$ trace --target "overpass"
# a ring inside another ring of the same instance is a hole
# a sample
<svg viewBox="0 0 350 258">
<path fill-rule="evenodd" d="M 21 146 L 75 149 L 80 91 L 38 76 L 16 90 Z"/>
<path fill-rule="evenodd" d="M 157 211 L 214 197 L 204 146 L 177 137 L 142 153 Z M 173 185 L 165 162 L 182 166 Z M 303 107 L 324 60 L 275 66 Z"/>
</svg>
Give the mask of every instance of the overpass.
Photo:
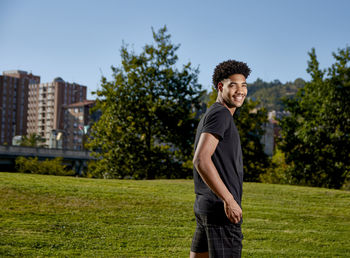
<svg viewBox="0 0 350 258">
<path fill-rule="evenodd" d="M 96 158 L 92 157 L 90 151 L 82 151 L 63 149 L 42 148 L 36 147 L 9 146 L 8 146 L 0 145 L 0 171 L 15 171 L 15 159 L 20 156 L 25 157 L 38 157 L 39 160 L 52 159 L 58 157 L 62 157 L 65 164 L 72 167 L 75 171 L 79 176 L 87 165 L 87 161 L 92 160 L 96 160 Z"/>
</svg>

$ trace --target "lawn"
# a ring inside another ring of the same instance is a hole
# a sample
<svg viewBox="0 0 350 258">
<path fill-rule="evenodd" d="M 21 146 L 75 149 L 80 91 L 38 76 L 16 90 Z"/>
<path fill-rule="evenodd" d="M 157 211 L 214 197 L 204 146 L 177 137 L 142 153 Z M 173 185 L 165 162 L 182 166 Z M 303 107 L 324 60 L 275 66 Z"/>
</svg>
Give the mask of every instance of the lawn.
<svg viewBox="0 0 350 258">
<path fill-rule="evenodd" d="M 192 180 L 154 180 L 150 181 L 108 180 L 36 175 L 32 174 L 0 173 L 0 256 L 39 256 L 129 257 L 188 257 L 191 240 L 195 227 L 193 212 L 193 204 L 194 198 Z M 345 257 L 350 255 L 350 192 L 318 188 L 250 183 L 244 183 L 243 212 L 244 216 L 243 231 L 244 236 L 243 257 Z"/>
</svg>

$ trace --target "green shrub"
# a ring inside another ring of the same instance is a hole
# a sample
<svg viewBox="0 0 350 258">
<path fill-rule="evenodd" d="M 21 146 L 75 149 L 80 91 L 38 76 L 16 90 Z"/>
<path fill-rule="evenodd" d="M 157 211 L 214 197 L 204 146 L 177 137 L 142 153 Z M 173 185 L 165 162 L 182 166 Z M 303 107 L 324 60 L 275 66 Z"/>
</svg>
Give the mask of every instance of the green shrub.
<svg viewBox="0 0 350 258">
<path fill-rule="evenodd" d="M 341 189 L 345 190 L 350 191 L 350 176 L 349 174 L 347 178 L 346 178 L 344 183 Z"/>
<path fill-rule="evenodd" d="M 71 170 L 67 170 L 65 165 L 62 164 L 62 162 L 63 158 L 59 157 L 51 160 L 47 159 L 43 161 L 39 161 L 37 157 L 31 157 L 27 158 L 23 157 L 17 157 L 16 160 L 16 167 L 18 172 L 25 173 L 41 174 L 48 175 L 70 176 L 74 176 L 75 172 Z"/>
<path fill-rule="evenodd" d="M 32 158 L 18 157 L 17 156 L 15 163 L 16 161 L 16 167 L 18 172 L 25 173 L 33 173 L 33 171 L 38 171 L 40 163 L 39 162 L 37 157 Z"/>
<path fill-rule="evenodd" d="M 290 167 L 286 164 L 285 160 L 285 156 L 284 154 L 281 150 L 277 149 L 276 149 L 275 153 L 272 158 L 271 162 L 271 166 L 267 169 L 266 173 L 260 175 L 259 177 L 262 183 L 283 184 L 291 184 L 291 182 L 290 177 L 288 172 Z"/>
<path fill-rule="evenodd" d="M 86 174 L 86 177 L 91 178 L 104 178 L 103 168 L 102 170 L 101 168 L 101 163 L 100 166 L 96 163 L 98 162 L 94 160 L 92 160 L 88 162 L 88 166 Z M 106 169 L 107 169 L 107 167 L 103 167 Z"/>
</svg>

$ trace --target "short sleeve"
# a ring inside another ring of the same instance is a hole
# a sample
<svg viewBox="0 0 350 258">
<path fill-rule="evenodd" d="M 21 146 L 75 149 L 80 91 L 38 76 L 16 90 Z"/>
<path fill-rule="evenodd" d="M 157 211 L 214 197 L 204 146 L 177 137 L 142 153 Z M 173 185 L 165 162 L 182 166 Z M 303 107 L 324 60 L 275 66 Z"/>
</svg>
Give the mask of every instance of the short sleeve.
<svg viewBox="0 0 350 258">
<path fill-rule="evenodd" d="M 221 109 L 217 110 L 216 110 L 208 115 L 204 123 L 202 132 L 210 133 L 216 135 L 221 141 L 224 137 L 224 134 L 227 128 L 228 120 L 228 115 L 227 110 Z"/>
</svg>

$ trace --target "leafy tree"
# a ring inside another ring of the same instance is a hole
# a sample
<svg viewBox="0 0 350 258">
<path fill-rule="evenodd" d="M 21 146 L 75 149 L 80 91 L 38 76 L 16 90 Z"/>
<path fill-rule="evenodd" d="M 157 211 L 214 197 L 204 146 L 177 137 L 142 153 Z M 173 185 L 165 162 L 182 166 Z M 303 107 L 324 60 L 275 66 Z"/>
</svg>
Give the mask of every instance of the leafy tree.
<svg viewBox="0 0 350 258">
<path fill-rule="evenodd" d="M 349 135 L 350 127 L 350 68 L 348 64 L 350 59 L 350 48 L 348 47 L 333 54 L 335 62 L 330 68 L 323 70 L 319 68 L 319 64 L 317 60 L 315 48 L 309 53 L 310 59 L 307 70 L 313 79 L 306 84 L 304 88 L 300 89 L 295 98 L 289 100 L 285 100 L 290 116 L 286 117 L 281 120 L 282 136 L 280 147 L 285 154 L 286 161 L 291 167 L 290 174 L 294 183 L 315 186 L 334 188 L 340 188 L 349 176 L 350 166 L 350 157 L 349 153 L 350 145 L 350 139 Z"/>
<path fill-rule="evenodd" d="M 213 104 L 216 102 L 217 96 L 218 95 L 217 92 L 216 88 L 213 85 L 212 90 L 208 95 L 208 97 L 207 108 L 208 108 Z"/>
<path fill-rule="evenodd" d="M 260 174 L 264 173 L 269 166 L 269 161 L 268 157 L 264 152 L 264 147 L 262 143 L 261 144 L 261 139 L 265 132 L 264 126 L 267 122 L 267 110 L 264 108 L 257 108 L 260 102 L 247 99 L 242 107 L 238 109 L 238 111 L 234 116 L 235 122 L 240 133 L 243 156 L 244 168 L 244 180 L 258 182 Z"/>
<path fill-rule="evenodd" d="M 180 46 L 172 44 L 165 26 L 156 33 L 152 28 L 154 45 L 145 45 L 141 53 L 137 54 L 133 51 L 129 51 L 127 45 L 122 45 L 121 54 L 122 63 L 120 67 L 112 67 L 113 75 L 113 80 L 109 81 L 103 76 L 101 88 L 96 91 L 97 97 L 96 109 L 102 112 L 100 119 L 92 128 L 88 146 L 95 151 L 95 155 L 100 159 L 93 167 L 103 177 L 122 178 L 126 176 L 136 178 L 146 178 L 150 179 L 162 177 L 175 178 L 191 176 L 192 171 L 187 162 L 192 159 L 193 139 L 198 120 L 195 116 L 194 110 L 199 109 L 201 90 L 201 86 L 197 83 L 198 69 L 191 68 L 191 63 L 186 63 L 180 70 L 176 64 L 178 58 L 175 53 Z"/>
<path fill-rule="evenodd" d="M 45 139 L 43 138 L 39 135 L 35 133 L 30 133 L 32 134 L 22 136 L 21 140 L 20 141 L 20 146 L 33 147 L 45 147 Z"/>
<path fill-rule="evenodd" d="M 255 182 L 260 181 L 260 174 L 264 173 L 269 166 L 269 161 L 268 157 L 264 152 L 264 147 L 261 143 L 261 139 L 265 132 L 264 130 L 264 126 L 267 121 L 267 110 L 264 108 L 258 108 L 260 103 L 247 98 L 243 106 L 236 110 L 234 117 L 235 123 L 239 131 L 240 135 L 243 156 L 244 170 L 244 181 L 251 181 Z M 217 91 L 214 87 L 209 95 L 208 107 L 212 105 L 216 101 L 217 95 Z"/>
</svg>

